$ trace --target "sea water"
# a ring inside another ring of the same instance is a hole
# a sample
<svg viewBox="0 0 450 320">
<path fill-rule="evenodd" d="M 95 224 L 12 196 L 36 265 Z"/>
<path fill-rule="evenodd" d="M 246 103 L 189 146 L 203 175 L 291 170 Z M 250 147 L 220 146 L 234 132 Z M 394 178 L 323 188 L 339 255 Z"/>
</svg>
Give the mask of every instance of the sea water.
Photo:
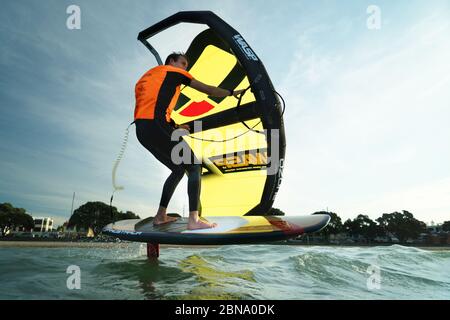
<svg viewBox="0 0 450 320">
<path fill-rule="evenodd" d="M 374 247 L 331 247 L 284 245 L 243 245 L 211 247 L 162 247 L 159 260 L 147 260 L 145 246 L 137 243 L 129 243 L 105 248 L 0 248 L 0 299 L 247 299 L 251 300 L 268 299 L 282 300 L 293 299 L 450 299 L 450 250 L 425 250 L 397 245 Z"/>
</svg>

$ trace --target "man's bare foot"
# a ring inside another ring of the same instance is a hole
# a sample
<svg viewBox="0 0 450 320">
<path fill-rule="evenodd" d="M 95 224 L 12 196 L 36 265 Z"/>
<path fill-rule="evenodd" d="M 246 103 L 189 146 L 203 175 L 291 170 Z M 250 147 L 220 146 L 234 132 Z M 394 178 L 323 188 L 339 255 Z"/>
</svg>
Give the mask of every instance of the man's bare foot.
<svg viewBox="0 0 450 320">
<path fill-rule="evenodd" d="M 177 219 L 176 217 L 172 217 L 165 215 L 156 215 L 153 220 L 153 225 L 155 226 L 164 224 L 176 221 Z"/>
<path fill-rule="evenodd" d="M 187 229 L 190 230 L 207 229 L 214 228 L 218 225 L 215 223 L 211 223 L 204 220 L 198 219 L 196 221 L 192 219 L 189 219 Z"/>
</svg>

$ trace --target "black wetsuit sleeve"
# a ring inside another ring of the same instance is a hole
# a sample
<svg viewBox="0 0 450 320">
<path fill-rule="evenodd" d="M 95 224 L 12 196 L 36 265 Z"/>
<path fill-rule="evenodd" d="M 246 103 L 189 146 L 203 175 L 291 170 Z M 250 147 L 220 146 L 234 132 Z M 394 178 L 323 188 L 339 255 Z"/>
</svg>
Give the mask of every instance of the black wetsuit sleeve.
<svg viewBox="0 0 450 320">
<path fill-rule="evenodd" d="M 166 122 L 166 111 L 176 91 L 176 87 L 182 84 L 186 85 L 190 85 L 191 79 L 187 76 L 181 73 L 177 72 L 167 72 L 166 76 L 161 86 L 158 96 L 155 108 L 155 119 Z"/>
<path fill-rule="evenodd" d="M 180 73 L 181 79 L 181 84 L 185 85 L 190 86 L 191 82 L 192 79 L 183 74 Z"/>
</svg>

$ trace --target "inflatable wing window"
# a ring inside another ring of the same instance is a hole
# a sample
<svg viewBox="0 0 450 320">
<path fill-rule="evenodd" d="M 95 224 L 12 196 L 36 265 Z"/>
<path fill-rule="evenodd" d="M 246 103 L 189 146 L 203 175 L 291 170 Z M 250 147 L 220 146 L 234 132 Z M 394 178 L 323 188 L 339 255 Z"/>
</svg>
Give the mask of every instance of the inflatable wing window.
<svg viewBox="0 0 450 320">
<path fill-rule="evenodd" d="M 260 59 L 240 34 L 215 14 L 208 11 L 199 12 L 180 12 L 156 24 L 141 32 L 138 38 L 155 56 L 159 64 L 163 64 L 159 55 L 151 43 L 151 38 L 157 34 L 180 23 L 199 24 L 205 25 L 206 29 L 191 38 L 189 48 L 181 48 L 175 40 L 171 44 L 173 50 L 185 49 L 189 62 L 188 70 L 195 79 L 210 85 L 232 90 L 248 89 L 239 101 L 234 97 L 218 98 L 209 96 L 189 87 L 182 88 L 179 99 L 171 115 L 173 120 L 179 124 L 190 124 L 192 134 L 182 137 L 191 147 L 198 159 L 202 161 L 201 216 L 225 216 L 266 215 L 271 208 L 281 182 L 285 151 L 285 138 L 281 107 L 270 79 Z"/>
</svg>

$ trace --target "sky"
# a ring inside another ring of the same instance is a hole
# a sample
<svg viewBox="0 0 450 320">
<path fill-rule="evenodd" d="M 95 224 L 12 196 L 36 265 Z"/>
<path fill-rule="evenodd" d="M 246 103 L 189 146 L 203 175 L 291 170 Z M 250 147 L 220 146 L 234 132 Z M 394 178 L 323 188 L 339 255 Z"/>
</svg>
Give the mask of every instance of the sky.
<svg viewBox="0 0 450 320">
<path fill-rule="evenodd" d="M 24 0 L 3 2 L 0 16 L 0 200 L 25 209 L 34 216 L 53 217 L 57 226 L 70 218 L 73 192 L 75 192 L 74 210 L 88 201 L 108 202 L 112 192 L 111 172 L 128 124 L 133 121 L 135 83 L 143 73 L 155 65 L 155 59 L 136 38 L 140 31 L 178 11 L 193 10 L 211 10 L 239 31 L 263 62 L 277 91 L 286 99 L 285 121 L 287 145 L 283 180 L 274 205 L 289 215 L 304 215 L 323 210 L 334 211 L 344 220 L 365 214 L 374 219 L 385 213 L 407 210 L 428 224 L 450 220 L 450 37 L 450 1 L 271 1 L 242 0 L 212 1 L 153 1 L 105 1 Z M 143 217 L 153 216 L 158 206 L 162 184 L 170 172 L 139 145 L 132 126 L 126 151 L 117 173 L 117 181 L 126 188 L 115 195 L 114 206 L 123 211 L 131 210 Z M 186 181 L 184 177 L 169 207 L 169 211 L 180 212 L 187 206 Z M 67 7 L 77 5 L 81 12 L 80 29 L 69 29 Z M 374 25 L 372 5 L 376 6 L 378 19 Z M 187 49 L 173 46 L 174 51 Z"/>
</svg>

